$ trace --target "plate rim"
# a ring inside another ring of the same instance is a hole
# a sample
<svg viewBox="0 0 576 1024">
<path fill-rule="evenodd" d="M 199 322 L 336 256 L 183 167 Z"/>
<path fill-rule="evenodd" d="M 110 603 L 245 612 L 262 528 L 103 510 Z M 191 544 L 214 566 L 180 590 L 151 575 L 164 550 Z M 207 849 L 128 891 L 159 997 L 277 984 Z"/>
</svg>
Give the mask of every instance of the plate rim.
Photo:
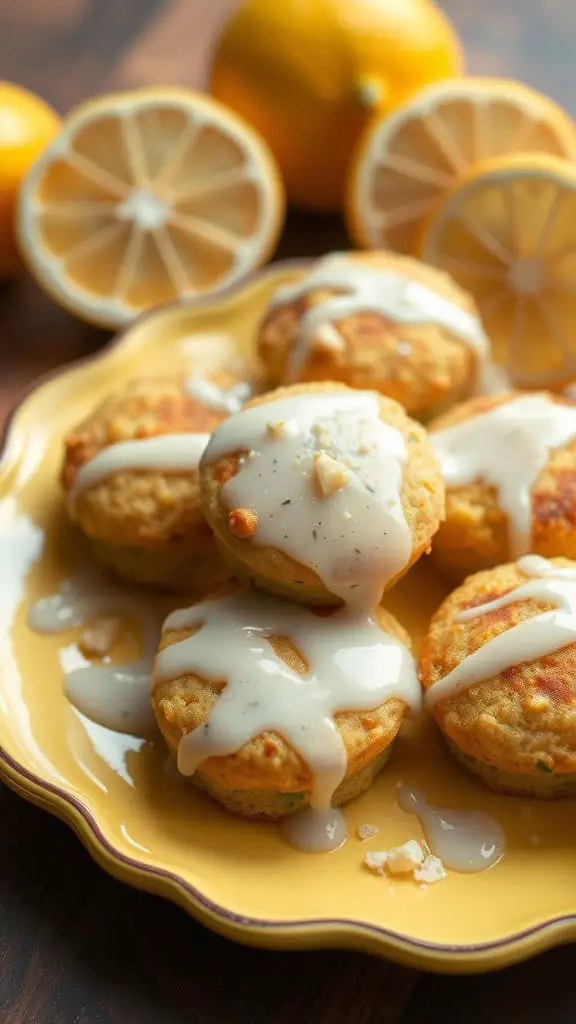
<svg viewBox="0 0 576 1024">
<path fill-rule="evenodd" d="M 576 913 L 562 914 L 495 940 L 470 944 L 443 944 L 411 937 L 374 923 L 348 918 L 307 918 L 285 921 L 241 915 L 205 895 L 200 888 L 169 869 L 151 865 L 126 854 L 108 839 L 96 816 L 85 803 L 71 792 L 41 777 L 7 752 L 0 737 L 0 779 L 21 797 L 58 817 L 74 831 L 95 861 L 111 875 L 130 886 L 170 899 L 206 926 L 231 940 L 263 948 L 290 949 L 342 948 L 361 951 L 385 957 L 408 967 L 454 974 L 479 972 L 503 968 L 576 938 Z M 133 323 L 113 335 L 99 350 L 43 374 L 20 392 L 7 417 L 0 439 L 0 470 L 9 451 L 17 414 L 46 384 L 69 377 L 76 371 L 109 356 L 111 352 L 121 347 L 144 320 L 179 306 L 195 310 L 217 306 L 265 278 L 303 269 L 314 261 L 312 257 L 275 261 L 213 296 L 161 305 L 136 318 Z"/>
</svg>

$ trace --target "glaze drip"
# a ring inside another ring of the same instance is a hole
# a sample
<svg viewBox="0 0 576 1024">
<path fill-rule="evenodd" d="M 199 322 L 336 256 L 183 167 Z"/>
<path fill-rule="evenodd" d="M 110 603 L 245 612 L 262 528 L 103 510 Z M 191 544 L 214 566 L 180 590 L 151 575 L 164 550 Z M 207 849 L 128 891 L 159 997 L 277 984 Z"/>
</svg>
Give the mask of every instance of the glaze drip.
<svg viewBox="0 0 576 1024">
<path fill-rule="evenodd" d="M 559 568 L 540 556 L 527 556 L 518 560 L 517 569 L 530 580 L 496 599 L 463 611 L 455 618 L 457 623 L 473 620 L 496 610 L 529 600 L 554 606 L 553 610 L 544 612 L 523 621 L 495 637 L 467 657 L 454 669 L 428 689 L 425 696 L 426 706 L 433 707 L 438 701 L 451 698 L 474 685 L 494 677 L 522 662 L 530 662 L 549 655 L 576 641 L 576 569 Z"/>
<path fill-rule="evenodd" d="M 105 447 L 92 458 L 82 465 L 77 474 L 69 496 L 69 502 L 72 509 L 80 493 L 86 489 L 95 486 L 116 473 L 142 470 L 181 473 L 196 471 L 209 438 L 209 434 L 177 433 L 121 442 Z"/>
<path fill-rule="evenodd" d="M 186 379 L 185 388 L 188 394 L 203 404 L 206 408 L 231 414 L 238 412 L 252 395 L 252 386 L 247 381 L 240 381 L 227 388 L 222 388 L 210 379 L 195 372 Z"/>
<path fill-rule="evenodd" d="M 328 811 L 333 794 L 345 775 L 347 764 L 346 750 L 333 718 L 338 711 L 373 709 L 395 696 L 412 709 L 420 707 L 420 689 L 413 659 L 406 646 L 386 634 L 372 617 L 359 618 L 344 608 L 327 617 L 318 617 L 305 608 L 289 605 L 255 590 L 241 589 L 223 598 L 207 602 L 169 615 L 163 630 L 199 629 L 189 637 L 161 650 L 154 668 L 153 685 L 193 673 L 208 680 L 227 680 L 205 723 L 181 737 L 177 763 L 182 774 L 191 775 L 208 757 L 233 755 L 252 739 L 267 732 L 277 732 L 299 753 L 312 772 L 311 806 L 321 815 Z M 307 676 L 301 677 L 277 656 L 268 638 L 287 635 L 310 667 Z"/>
<path fill-rule="evenodd" d="M 516 558 L 528 553 L 531 543 L 531 489 L 555 450 L 576 437 L 576 406 L 563 405 L 544 393 L 520 397 L 453 426 L 431 433 L 430 440 L 438 458 L 448 487 L 467 486 L 479 480 L 497 489 L 501 507 L 507 516 L 511 557 Z"/>
<path fill-rule="evenodd" d="M 331 807 L 322 813 L 315 811 L 311 806 L 285 817 L 281 824 L 282 834 L 288 843 L 301 851 L 309 853 L 322 853 L 331 852 L 338 849 L 347 841 L 347 828 L 344 816 L 339 809 Z"/>
<path fill-rule="evenodd" d="M 238 451 L 245 452 L 236 475 L 222 486 L 221 497 L 228 509 L 247 508 L 257 512 L 257 529 L 249 542 L 278 549 L 315 571 L 327 589 L 354 608 L 371 610 L 379 602 L 384 585 L 406 567 L 411 555 L 412 541 L 401 503 L 402 478 L 407 455 L 402 433 L 379 420 L 378 396 L 370 392 L 346 392 L 321 395 L 301 395 L 253 406 L 218 425 L 204 453 L 203 464 L 209 464 Z"/>
</svg>

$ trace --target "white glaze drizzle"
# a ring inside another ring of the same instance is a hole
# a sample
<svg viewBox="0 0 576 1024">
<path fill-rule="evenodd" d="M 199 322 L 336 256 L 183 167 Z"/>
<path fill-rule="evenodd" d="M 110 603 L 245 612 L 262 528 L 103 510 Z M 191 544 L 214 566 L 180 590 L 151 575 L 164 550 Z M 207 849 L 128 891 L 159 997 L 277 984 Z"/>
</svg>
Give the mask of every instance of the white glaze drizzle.
<svg viewBox="0 0 576 1024">
<path fill-rule="evenodd" d="M 567 443 L 576 436 L 576 407 L 556 402 L 548 394 L 533 394 L 519 397 L 450 427 L 431 433 L 430 438 L 448 487 L 459 487 L 480 480 L 497 488 L 501 507 L 508 517 L 511 558 L 519 558 L 531 549 L 531 489 L 539 474 L 546 465 L 553 450 Z"/>
<path fill-rule="evenodd" d="M 228 388 L 222 388 L 214 381 L 198 373 L 194 372 L 187 377 L 185 383 L 185 389 L 189 395 L 203 404 L 206 408 L 231 414 L 239 411 L 252 395 L 253 391 L 251 384 L 246 381 L 239 381 Z"/>
<path fill-rule="evenodd" d="M 88 664 L 65 672 L 65 692 L 68 699 L 79 711 L 99 724 L 116 731 L 146 736 L 154 732 L 154 720 L 150 700 L 150 673 L 160 633 L 159 623 L 146 604 L 125 591 L 106 582 L 95 572 L 76 573 L 71 579 L 62 581 L 58 592 L 42 598 L 29 608 L 28 626 L 38 632 L 50 634 L 63 632 L 83 624 L 92 617 L 107 615 L 129 616 L 138 622 L 144 640 L 142 656 L 131 664 Z"/>
<path fill-rule="evenodd" d="M 465 622 L 519 602 L 531 600 L 556 606 L 552 610 L 543 612 L 521 622 L 493 638 L 466 658 L 450 672 L 427 690 L 425 700 L 427 706 L 431 707 L 439 701 L 452 697 L 476 684 L 494 677 L 520 663 L 530 662 L 551 654 L 576 641 L 576 569 L 560 569 L 546 559 L 531 555 L 520 559 L 517 563 L 518 571 L 531 579 L 496 599 L 460 612 L 455 621 Z"/>
<path fill-rule="evenodd" d="M 506 840 L 504 831 L 499 823 L 488 815 L 479 811 L 443 809 L 430 805 L 420 791 L 406 786 L 400 786 L 397 792 L 398 805 L 408 813 L 416 815 L 421 823 L 428 846 L 434 855 L 440 858 L 444 866 L 459 872 L 470 873 L 482 871 L 494 865 L 505 854 Z"/>
<path fill-rule="evenodd" d="M 343 293 L 327 297 L 303 315 L 297 341 L 290 355 L 288 376 L 294 380 L 305 361 L 313 338 L 327 325 L 359 313 L 378 313 L 400 324 L 437 324 L 456 336 L 474 351 L 479 365 L 488 358 L 489 344 L 479 318 L 406 274 L 352 261 L 346 253 L 334 253 L 319 260 L 312 271 L 300 280 L 279 289 L 272 300 L 271 308 L 301 300 L 313 291 L 338 290 Z"/>
<path fill-rule="evenodd" d="M 333 721 L 337 711 L 374 709 L 392 697 L 398 697 L 413 709 L 420 708 L 420 689 L 412 655 L 403 644 L 386 634 L 372 617 L 351 615 L 346 607 L 327 617 L 320 617 L 302 607 L 290 605 L 255 590 L 241 589 L 225 597 L 170 614 L 163 629 L 178 630 L 201 626 L 194 634 L 163 649 L 157 657 L 153 675 L 153 685 L 193 673 L 207 680 L 226 680 L 225 686 L 204 724 L 181 737 L 177 762 L 182 773 L 191 776 L 208 757 L 233 755 L 252 739 L 270 731 L 279 733 L 304 758 L 312 773 L 311 805 L 320 815 L 328 811 L 332 795 L 346 773 L 346 749 Z M 303 679 L 276 655 L 268 637 L 288 636 L 311 668 Z"/>
<path fill-rule="evenodd" d="M 209 464 L 237 451 L 246 451 L 236 475 L 223 486 L 221 494 L 227 508 L 254 508 L 259 518 L 256 532 L 248 543 L 278 548 L 317 573 L 328 590 L 352 606 L 371 610 L 379 601 L 385 584 L 406 566 L 411 554 L 411 534 L 403 514 L 401 495 L 403 471 L 407 456 L 404 441 L 400 432 L 379 420 L 377 396 L 370 392 L 340 393 L 296 396 L 248 408 L 216 427 L 202 459 Z M 328 496 L 319 495 L 314 478 L 314 458 L 322 451 L 344 465 L 350 475 L 347 484 Z M 281 434 L 269 429 L 280 423 Z"/>
<path fill-rule="evenodd" d="M 115 473 L 143 470 L 169 472 L 192 472 L 198 469 L 200 460 L 209 438 L 209 434 L 179 433 L 172 433 L 153 437 L 130 440 L 109 445 L 101 450 L 91 459 L 82 465 L 77 474 L 69 495 L 69 503 L 72 510 L 79 494 L 85 489 L 95 486 Z"/>
</svg>

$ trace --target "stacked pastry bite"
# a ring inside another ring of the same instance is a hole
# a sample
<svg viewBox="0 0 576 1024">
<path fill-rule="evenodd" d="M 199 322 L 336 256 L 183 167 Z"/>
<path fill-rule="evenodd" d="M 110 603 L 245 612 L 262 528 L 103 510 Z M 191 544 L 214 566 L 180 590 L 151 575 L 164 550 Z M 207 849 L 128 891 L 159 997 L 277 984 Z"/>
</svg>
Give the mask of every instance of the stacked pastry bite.
<svg viewBox="0 0 576 1024">
<path fill-rule="evenodd" d="M 202 459 L 200 473 L 203 506 L 222 553 L 245 582 L 167 620 L 154 674 L 153 702 L 160 728 L 177 756 L 181 770 L 230 809 L 245 814 L 279 818 L 310 803 L 319 814 L 365 790 L 384 763 L 407 710 L 419 706 L 420 688 L 405 631 L 380 605 L 382 595 L 428 547 L 444 511 L 444 488 L 424 428 L 410 419 L 397 403 L 371 392 L 356 391 L 339 384 L 325 383 L 279 389 L 251 402 L 214 431 Z"/>
</svg>

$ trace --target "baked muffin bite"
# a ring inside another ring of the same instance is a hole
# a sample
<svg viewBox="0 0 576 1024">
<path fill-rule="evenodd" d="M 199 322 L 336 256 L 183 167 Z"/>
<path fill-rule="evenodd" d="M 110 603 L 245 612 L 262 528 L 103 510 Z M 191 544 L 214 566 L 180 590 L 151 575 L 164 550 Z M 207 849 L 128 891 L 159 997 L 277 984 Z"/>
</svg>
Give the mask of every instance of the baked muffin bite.
<svg viewBox="0 0 576 1024">
<path fill-rule="evenodd" d="M 237 574 L 279 595 L 302 604 L 326 606 L 343 603 L 370 609 L 380 602 L 382 594 L 428 549 L 444 512 L 444 490 L 440 472 L 423 427 L 409 419 L 399 404 L 374 392 L 359 392 L 337 383 L 325 382 L 283 388 L 253 400 L 214 431 L 202 459 L 200 470 L 204 513 L 225 555 Z"/>
<path fill-rule="evenodd" d="M 180 771 L 233 813 L 277 819 L 310 805 L 319 812 L 348 800 L 367 789 L 386 761 L 407 710 L 420 706 L 420 688 L 407 634 L 389 612 L 379 608 L 373 617 L 351 617 L 347 608 L 322 613 L 283 602 L 251 587 L 230 588 L 196 606 L 171 614 L 165 625 L 153 675 L 152 702 L 158 724 L 171 750 L 176 754 Z"/>
<path fill-rule="evenodd" d="M 576 401 L 546 392 L 531 393 L 509 392 L 493 396 L 476 398 L 463 403 L 429 425 L 430 440 L 440 463 L 446 485 L 446 518 L 434 540 L 433 557 L 440 570 L 451 580 L 458 581 L 473 572 L 509 561 L 530 552 L 549 557 L 561 555 L 576 559 Z"/>
<path fill-rule="evenodd" d="M 188 377 L 144 378 L 133 380 L 111 395 L 66 437 L 61 480 L 66 493 L 69 513 L 87 538 L 97 559 L 128 580 L 206 592 L 231 577 L 219 555 L 210 529 L 202 515 L 198 465 L 211 431 L 246 397 L 246 385 L 224 370 L 204 378 L 195 374 Z"/>
<path fill-rule="evenodd" d="M 400 402 L 410 414 L 423 418 L 469 394 L 490 350 L 473 299 L 446 274 L 409 257 L 383 252 L 332 254 L 318 261 L 302 278 L 279 289 L 271 301 L 260 328 L 257 351 L 267 373 L 269 387 L 290 383 L 327 380 L 339 381 L 356 388 L 373 389 Z"/>
<path fill-rule="evenodd" d="M 533 555 L 471 576 L 445 600 L 433 618 L 421 654 L 421 680 L 425 689 L 425 703 L 437 721 L 453 753 L 463 765 L 496 790 L 546 797 L 576 794 L 576 562 L 561 558 L 549 560 Z"/>
</svg>

